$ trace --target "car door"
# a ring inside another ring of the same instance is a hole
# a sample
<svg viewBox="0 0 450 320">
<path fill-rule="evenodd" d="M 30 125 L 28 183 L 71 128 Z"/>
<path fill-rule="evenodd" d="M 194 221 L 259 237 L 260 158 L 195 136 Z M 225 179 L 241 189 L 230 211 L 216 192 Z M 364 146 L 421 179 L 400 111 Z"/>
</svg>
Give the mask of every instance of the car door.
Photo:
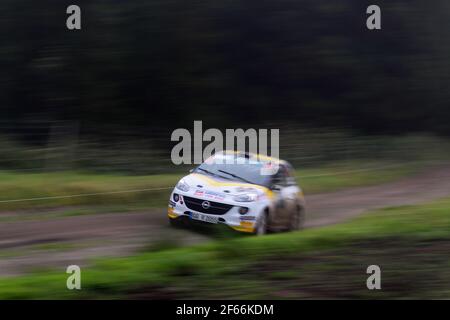
<svg viewBox="0 0 450 320">
<path fill-rule="evenodd" d="M 300 189 L 297 184 L 294 175 L 293 169 L 288 163 L 285 168 L 286 168 L 285 175 L 286 173 L 286 186 L 284 189 L 283 195 L 286 205 L 286 211 L 288 223 L 292 220 L 293 214 L 297 213 L 299 202 L 298 196 Z"/>
<path fill-rule="evenodd" d="M 272 223 L 277 227 L 279 226 L 283 226 L 287 223 L 289 216 L 289 204 L 287 201 L 289 193 L 286 177 L 286 168 L 280 165 L 278 172 L 273 176 L 272 181 L 272 190 L 274 194 L 274 202 L 275 212 Z"/>
</svg>

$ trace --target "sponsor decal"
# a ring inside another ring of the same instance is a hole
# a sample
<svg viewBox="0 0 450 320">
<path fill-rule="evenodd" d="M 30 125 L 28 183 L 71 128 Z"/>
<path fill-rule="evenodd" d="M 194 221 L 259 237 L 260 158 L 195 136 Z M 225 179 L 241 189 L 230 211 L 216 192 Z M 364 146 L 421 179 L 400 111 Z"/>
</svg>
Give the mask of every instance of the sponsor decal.
<svg viewBox="0 0 450 320">
<path fill-rule="evenodd" d="M 194 196 L 204 197 L 215 200 L 224 200 L 226 196 L 224 194 L 217 192 L 212 191 L 196 190 L 194 194 Z"/>
<path fill-rule="evenodd" d="M 194 194 L 196 196 L 203 196 L 204 195 L 204 191 L 202 190 L 196 190 Z"/>
<path fill-rule="evenodd" d="M 210 191 L 206 191 L 205 193 L 205 197 L 206 197 L 217 200 L 221 200 L 225 199 L 225 196 L 223 194 L 216 192 Z"/>
<path fill-rule="evenodd" d="M 275 164 L 271 162 L 266 162 L 261 169 L 261 175 L 270 175 L 274 172 L 277 172 L 278 168 L 278 164 Z"/>
<path fill-rule="evenodd" d="M 250 187 L 237 187 L 236 190 L 237 194 L 238 193 L 253 192 L 255 193 L 258 191 L 254 188 Z"/>
</svg>

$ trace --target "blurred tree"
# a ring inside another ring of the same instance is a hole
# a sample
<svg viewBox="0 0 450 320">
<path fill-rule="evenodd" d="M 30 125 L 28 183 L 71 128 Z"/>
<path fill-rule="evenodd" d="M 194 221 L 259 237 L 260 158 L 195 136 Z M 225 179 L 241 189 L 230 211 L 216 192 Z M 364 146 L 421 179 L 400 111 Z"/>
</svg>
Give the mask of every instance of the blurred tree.
<svg viewBox="0 0 450 320">
<path fill-rule="evenodd" d="M 15 124 L 30 118 L 78 121 L 81 133 L 101 135 L 109 138 L 120 134 L 119 128 L 149 136 L 179 127 L 191 127 L 194 120 L 204 120 L 207 127 L 257 126 L 275 122 L 314 126 L 347 126 L 364 133 L 399 133 L 415 131 L 431 131 L 450 134 L 449 87 L 450 65 L 448 61 L 449 5 L 445 0 L 437 0 L 430 4 L 419 0 L 377 1 L 382 10 L 383 29 L 375 32 L 366 29 L 366 9 L 370 2 L 357 0 L 332 1 L 324 0 L 199 0 L 186 2 L 179 0 L 79 1 L 78 5 L 82 8 L 83 30 L 69 31 L 65 26 L 67 1 L 43 0 L 36 2 L 21 0 L 5 0 L 0 3 L 2 15 L 0 19 L 0 106 L 4 121 Z"/>
</svg>

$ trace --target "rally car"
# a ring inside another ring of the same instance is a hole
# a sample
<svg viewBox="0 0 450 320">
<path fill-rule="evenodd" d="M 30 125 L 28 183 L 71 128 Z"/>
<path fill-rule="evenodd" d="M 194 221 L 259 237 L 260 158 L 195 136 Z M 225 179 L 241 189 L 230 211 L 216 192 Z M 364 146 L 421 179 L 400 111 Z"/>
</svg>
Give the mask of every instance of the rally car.
<svg viewBox="0 0 450 320">
<path fill-rule="evenodd" d="M 261 235 L 270 231 L 291 230 L 298 230 L 302 228 L 305 218 L 305 199 L 302 191 L 295 181 L 292 167 L 288 162 L 275 158 L 254 154 L 229 151 L 222 151 L 212 156 L 177 183 L 170 197 L 168 211 L 169 222 L 174 226 L 186 225 L 186 222 L 199 222 L 208 224 L 224 224 L 238 231 Z"/>
</svg>

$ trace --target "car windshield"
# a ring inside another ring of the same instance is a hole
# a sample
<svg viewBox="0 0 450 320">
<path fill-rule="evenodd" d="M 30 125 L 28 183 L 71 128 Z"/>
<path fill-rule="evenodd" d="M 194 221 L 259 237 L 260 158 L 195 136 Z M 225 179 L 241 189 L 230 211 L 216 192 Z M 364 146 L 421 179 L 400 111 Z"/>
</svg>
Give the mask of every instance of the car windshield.
<svg viewBox="0 0 450 320">
<path fill-rule="evenodd" d="M 232 163 L 210 160 L 208 160 L 196 168 L 195 172 L 210 175 L 241 182 L 265 186 L 268 186 L 270 181 L 270 176 L 261 174 L 263 167 L 267 165 L 267 163 L 256 161 L 252 161 L 246 160 L 245 163 L 234 163 L 237 161 L 229 161 Z"/>
</svg>

